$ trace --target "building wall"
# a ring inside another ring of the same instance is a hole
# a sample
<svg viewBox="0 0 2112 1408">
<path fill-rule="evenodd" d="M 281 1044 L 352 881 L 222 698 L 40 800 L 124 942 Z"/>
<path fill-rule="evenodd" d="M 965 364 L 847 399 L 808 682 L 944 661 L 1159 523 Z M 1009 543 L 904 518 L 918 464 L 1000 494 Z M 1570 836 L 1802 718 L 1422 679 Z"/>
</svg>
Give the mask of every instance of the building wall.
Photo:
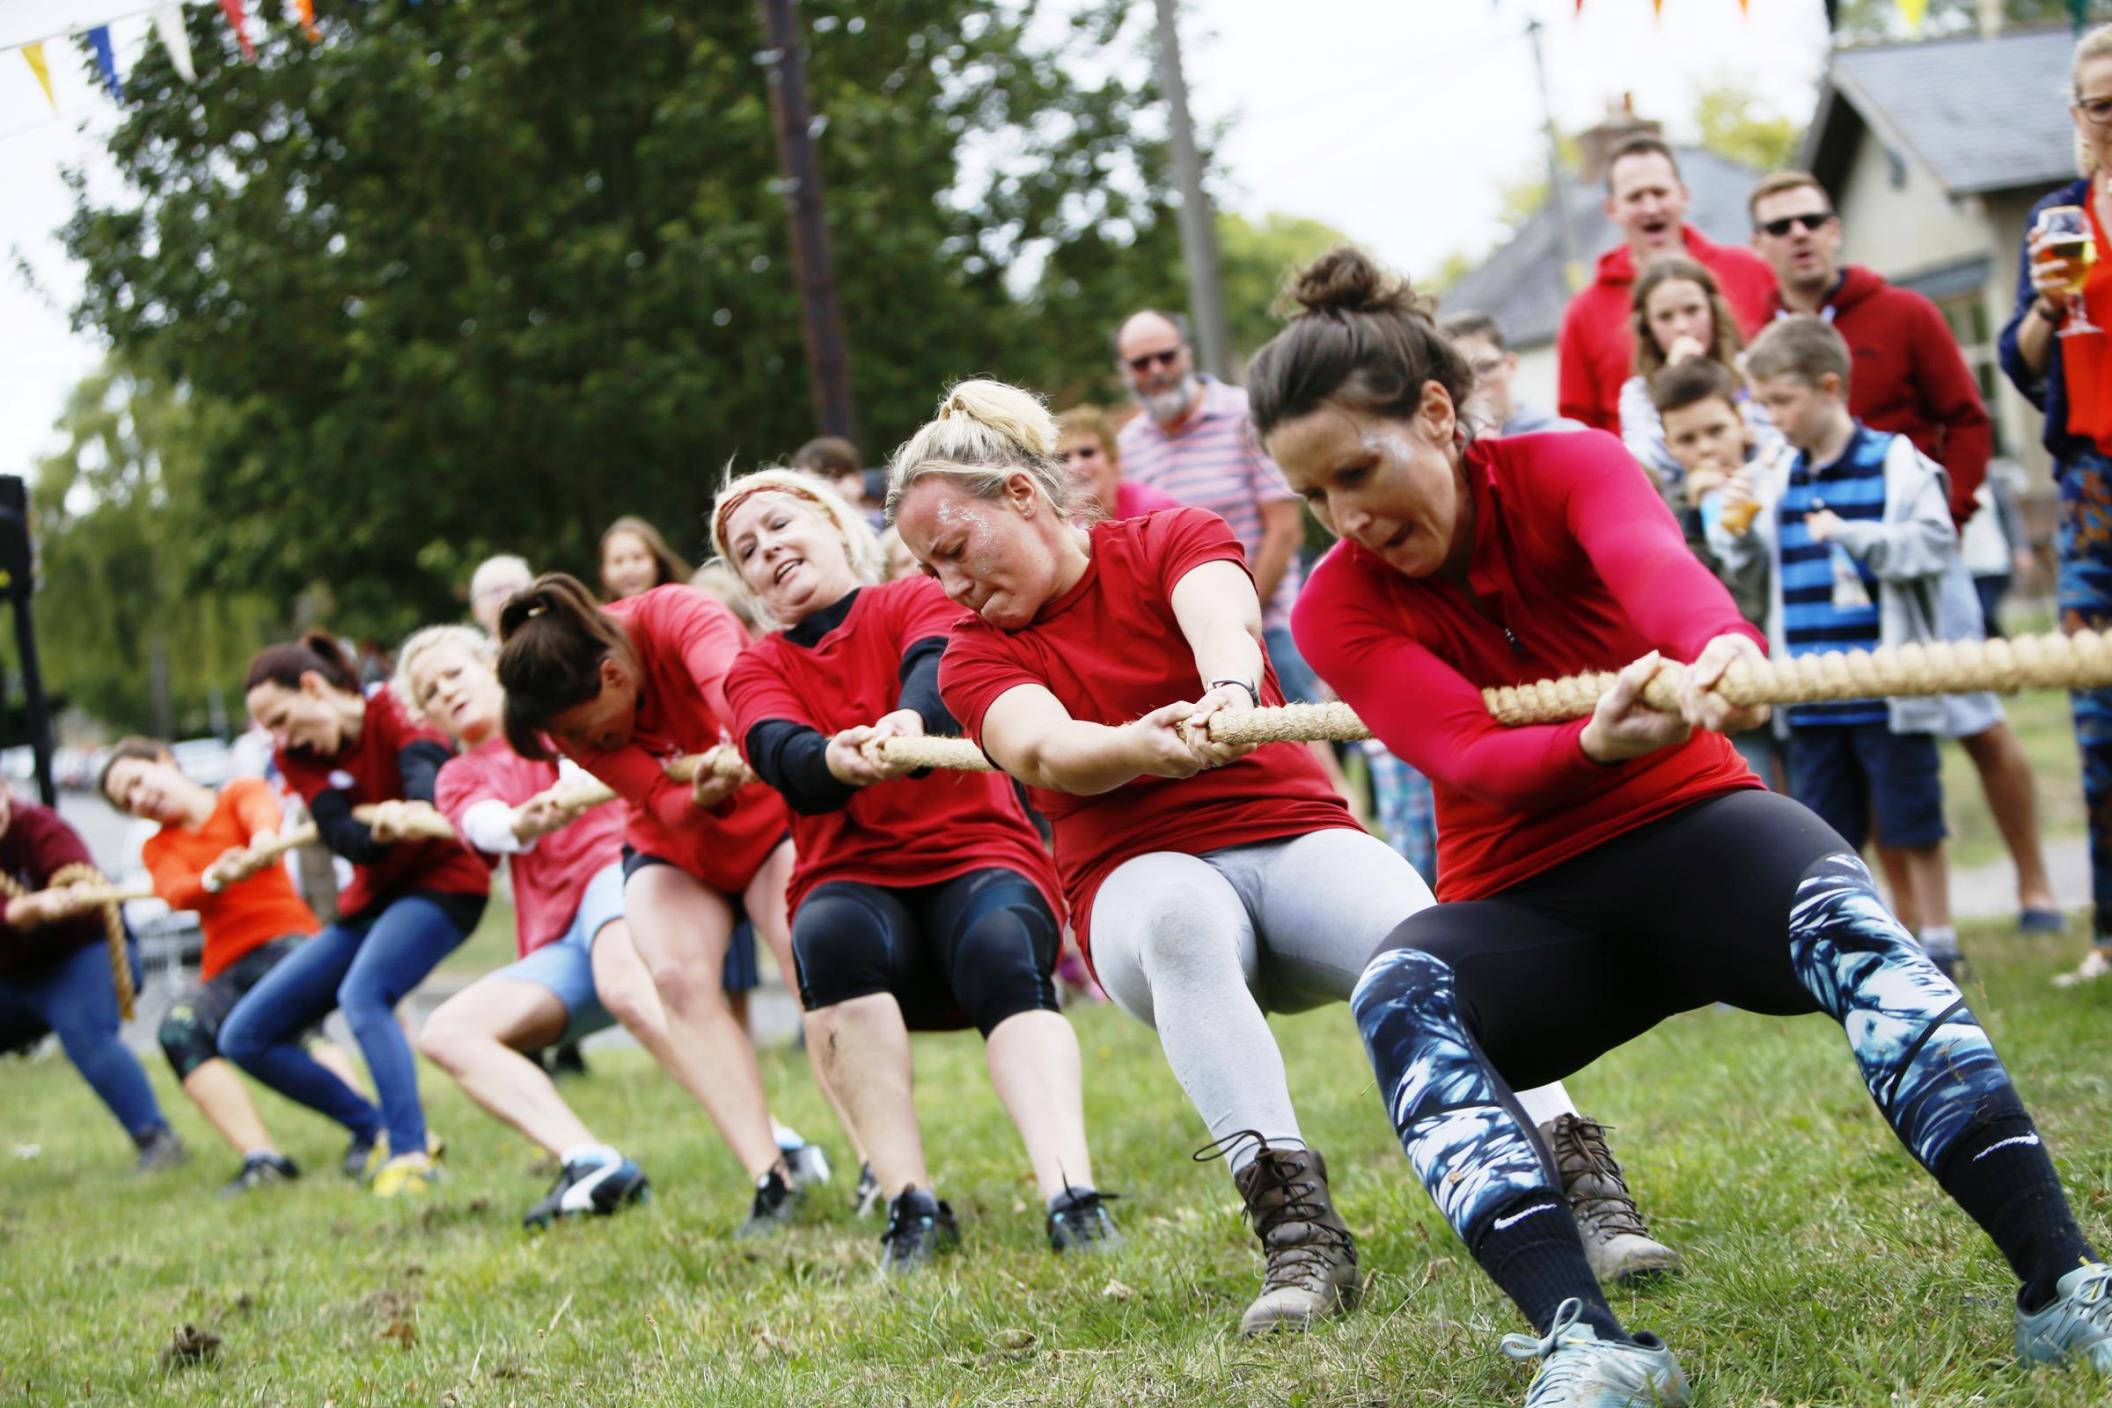
<svg viewBox="0 0 2112 1408">
<path fill-rule="evenodd" d="M 1870 128 L 1863 128 L 1847 175 L 1835 195 L 1844 230 L 1843 257 L 1849 262 L 1867 265 L 1887 275 L 1916 272 L 1985 253 L 1989 240 L 1988 222 L 1977 201 L 1952 202 L 1930 174 L 1903 153 L 1896 165 Z"/>
<path fill-rule="evenodd" d="M 1550 342 L 1531 348 L 1517 348 L 1520 362 L 1513 379 L 1513 398 L 1515 403 L 1528 403 L 1552 410 L 1556 407 L 1558 387 L 1558 363 L 1555 344 Z"/>
</svg>

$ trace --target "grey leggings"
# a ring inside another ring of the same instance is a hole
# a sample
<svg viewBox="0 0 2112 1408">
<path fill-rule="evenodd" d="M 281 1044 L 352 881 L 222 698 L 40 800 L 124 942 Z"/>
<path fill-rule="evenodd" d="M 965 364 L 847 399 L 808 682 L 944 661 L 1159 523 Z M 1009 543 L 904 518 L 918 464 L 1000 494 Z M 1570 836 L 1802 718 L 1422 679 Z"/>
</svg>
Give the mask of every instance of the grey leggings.
<svg viewBox="0 0 2112 1408">
<path fill-rule="evenodd" d="M 1103 883 L 1092 907 L 1091 940 L 1095 972 L 1123 1011 L 1158 1030 L 1170 1066 L 1215 1139 L 1251 1128 L 1272 1142 L 1302 1143 L 1282 1060 L 1263 1013 L 1296 1011 L 1347 1000 L 1376 949 L 1404 919 L 1435 903 L 1427 884 L 1393 848 L 1361 831 L 1337 827 L 1286 839 L 1205 853 L 1151 852 L 1124 862 Z M 1536 1123 L 1573 1108 L 1559 1084 L 1520 1095 Z M 1245 1140 L 1229 1157 L 1234 1172 L 1253 1160 L 1253 1144 Z"/>
</svg>

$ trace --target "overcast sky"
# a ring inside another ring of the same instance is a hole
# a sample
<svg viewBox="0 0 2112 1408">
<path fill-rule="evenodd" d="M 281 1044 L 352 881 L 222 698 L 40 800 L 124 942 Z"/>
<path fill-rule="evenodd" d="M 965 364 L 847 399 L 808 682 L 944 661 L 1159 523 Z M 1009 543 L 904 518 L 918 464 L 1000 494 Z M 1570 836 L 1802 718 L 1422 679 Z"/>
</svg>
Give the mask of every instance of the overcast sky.
<svg viewBox="0 0 2112 1408">
<path fill-rule="evenodd" d="M 1232 124 L 1219 152 L 1229 179 L 1224 203 L 1249 215 L 1275 211 L 1314 217 L 1340 228 L 1412 273 L 1431 273 L 1452 250 L 1484 254 L 1495 236 L 1501 189 L 1536 170 L 1541 158 L 1540 109 L 1523 25 L 1535 14 L 1543 19 L 1553 107 L 1564 128 L 1587 126 L 1624 92 L 1682 136 L 1697 89 L 1734 78 L 1756 93 L 1769 110 L 1802 121 L 1809 116 L 1826 44 L 1822 0 L 1753 0 L 1743 16 L 1737 0 L 1666 0 L 1661 19 L 1639 0 L 1543 0 L 1188 0 L 1183 40 L 1197 119 Z M 19 52 L 0 52 L 0 472 L 23 473 L 56 442 L 51 428 L 68 389 L 99 360 L 93 340 L 70 333 L 66 313 L 80 282 L 53 234 L 70 210 L 60 166 L 84 163 L 92 180 L 110 181 L 97 144 L 115 112 L 67 43 L 48 48 L 59 112 L 54 115 Z M 0 0 L 0 45 L 145 7 L 142 0 Z M 149 40 L 144 17 L 113 24 L 122 71 Z"/>
</svg>

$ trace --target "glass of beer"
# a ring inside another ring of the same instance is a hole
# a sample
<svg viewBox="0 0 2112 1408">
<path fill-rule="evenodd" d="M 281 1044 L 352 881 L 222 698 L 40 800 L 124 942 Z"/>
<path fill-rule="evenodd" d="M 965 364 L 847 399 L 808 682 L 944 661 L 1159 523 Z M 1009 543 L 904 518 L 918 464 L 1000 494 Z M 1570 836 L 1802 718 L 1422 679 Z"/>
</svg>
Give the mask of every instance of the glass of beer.
<svg viewBox="0 0 2112 1408">
<path fill-rule="evenodd" d="M 2092 229 L 2086 212 L 2081 206 L 2055 206 L 2042 212 L 2038 227 L 2042 235 L 2050 236 L 2050 241 L 2042 245 L 2040 260 L 2045 263 L 2065 262 L 2069 272 L 2065 294 L 2070 313 L 2057 334 L 2063 337 L 2102 332 L 2087 316 L 2083 294 L 2084 286 L 2097 255 Z"/>
</svg>

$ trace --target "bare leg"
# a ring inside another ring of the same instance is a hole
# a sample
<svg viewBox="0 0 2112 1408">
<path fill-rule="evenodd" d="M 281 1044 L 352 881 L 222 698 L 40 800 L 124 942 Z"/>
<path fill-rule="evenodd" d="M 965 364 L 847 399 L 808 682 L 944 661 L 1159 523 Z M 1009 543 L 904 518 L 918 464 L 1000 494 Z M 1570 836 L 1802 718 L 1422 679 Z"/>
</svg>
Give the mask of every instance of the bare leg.
<svg viewBox="0 0 2112 1408">
<path fill-rule="evenodd" d="M 664 1049 L 654 1053 L 668 1074 L 697 1098 L 753 1181 L 783 1162 L 774 1139 L 755 1051 L 725 1002 L 721 971 L 734 917 L 725 898 L 685 872 L 663 864 L 641 868 L 626 884 L 626 924 L 662 1003 L 669 1037 Z"/>
<path fill-rule="evenodd" d="M 753 878 L 744 895 L 744 904 L 758 937 L 768 946 L 779 970 L 780 977 L 796 1004 L 801 1002 L 791 940 L 791 927 L 785 892 L 796 856 L 790 841 L 780 846 Z M 808 1059 L 817 1083 L 852 1144 L 855 1155 L 863 1162 L 872 1162 L 861 1132 L 835 1089 L 811 1034 L 807 1043 Z"/>
<path fill-rule="evenodd" d="M 931 1185 L 914 1105 L 912 1051 L 899 1004 L 891 994 L 881 993 L 853 999 L 805 1014 L 808 1044 L 824 1087 L 842 1102 L 839 1113 L 854 1140 L 862 1145 L 885 1197 L 892 1198 L 911 1184 L 928 1190 Z"/>
<path fill-rule="evenodd" d="M 1986 800 L 2016 867 L 2019 908 L 2052 910 L 2058 908 L 2040 841 L 2035 775 L 2013 729 L 2005 719 L 1989 729 L 1959 741 L 1979 773 Z"/>
<path fill-rule="evenodd" d="M 1908 873 L 1920 926 L 1910 931 L 1917 933 L 1928 927 L 1942 928 L 1951 925 L 1951 913 L 1946 845 L 1942 841 L 1929 846 L 1904 849 L 1901 853 Z"/>
<path fill-rule="evenodd" d="M 995 1090 L 1019 1130 L 1044 1201 L 1058 1196 L 1067 1186 L 1092 1187 L 1093 1177 L 1083 1118 L 1081 1061 L 1075 1033 L 1068 1021 L 1056 1012 L 1035 1010 L 1018 1013 L 999 1024 L 988 1037 L 986 1058 Z"/>
<path fill-rule="evenodd" d="M 567 1013 L 555 995 L 537 984 L 495 975 L 482 979 L 450 999 L 430 1016 L 418 1040 L 418 1051 L 446 1071 L 480 1106 L 553 1155 L 597 1141 L 565 1102 L 546 1071 L 521 1053 L 551 1044 L 563 1035 Z"/>
<path fill-rule="evenodd" d="M 1884 876 L 1894 915 L 1909 933 L 1919 933 L 1926 923 L 1937 922 L 1922 909 L 1910 853 L 1902 849 L 1878 843 L 1875 848 Z M 1947 875 L 1944 886 L 1947 917 Z"/>
<path fill-rule="evenodd" d="M 356 1067 L 344 1049 L 331 1041 L 317 1041 L 311 1049 L 312 1057 L 323 1067 L 339 1077 L 348 1087 L 363 1092 L 366 1088 L 360 1081 Z"/>
<path fill-rule="evenodd" d="M 264 1128 L 252 1096 L 230 1061 L 216 1057 L 197 1066 L 182 1082 L 185 1092 L 217 1132 L 242 1156 L 258 1152 L 279 1152 Z"/>
</svg>

